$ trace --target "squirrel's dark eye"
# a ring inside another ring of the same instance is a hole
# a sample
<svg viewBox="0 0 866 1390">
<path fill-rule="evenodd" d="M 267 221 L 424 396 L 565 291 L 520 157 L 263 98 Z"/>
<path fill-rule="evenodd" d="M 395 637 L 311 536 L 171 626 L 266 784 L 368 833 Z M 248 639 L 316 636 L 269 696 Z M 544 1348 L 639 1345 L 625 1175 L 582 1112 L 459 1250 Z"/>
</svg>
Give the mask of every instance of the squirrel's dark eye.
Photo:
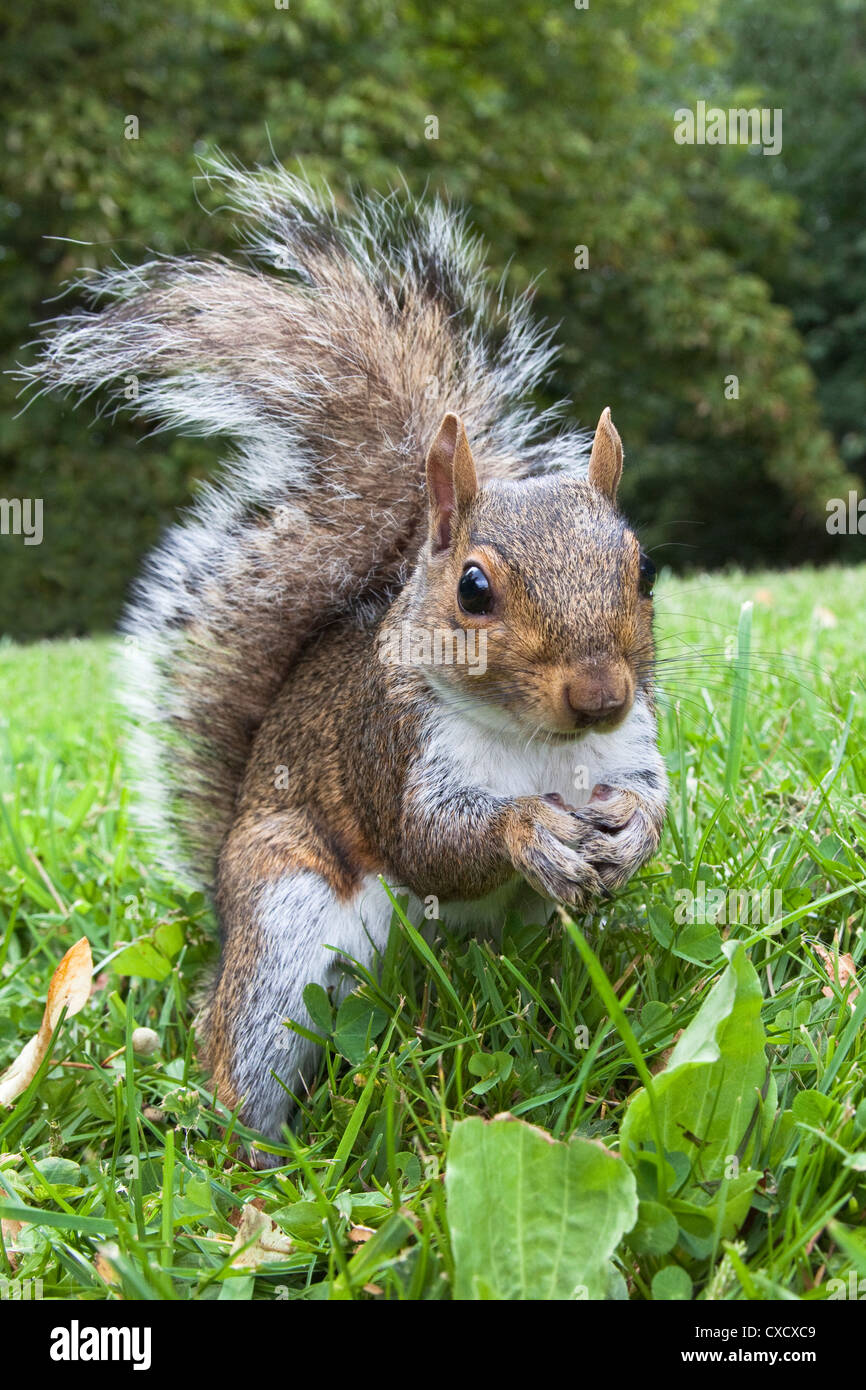
<svg viewBox="0 0 866 1390">
<path fill-rule="evenodd" d="M 492 605 L 493 597 L 491 586 L 482 569 L 476 565 L 469 565 L 464 571 L 458 584 L 458 597 L 461 608 L 468 614 L 479 615 L 487 613 Z"/>
<path fill-rule="evenodd" d="M 657 573 L 655 565 L 648 555 L 641 551 L 639 565 L 639 592 L 643 597 L 651 598 L 653 594 L 653 588 Z"/>
</svg>

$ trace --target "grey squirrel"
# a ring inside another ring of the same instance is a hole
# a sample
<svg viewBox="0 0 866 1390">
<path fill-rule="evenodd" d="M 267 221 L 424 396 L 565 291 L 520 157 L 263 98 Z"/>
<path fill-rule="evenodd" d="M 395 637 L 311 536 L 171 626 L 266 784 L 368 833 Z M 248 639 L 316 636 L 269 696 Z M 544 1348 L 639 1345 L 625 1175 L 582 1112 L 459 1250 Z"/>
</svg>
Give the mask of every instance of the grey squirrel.
<svg viewBox="0 0 866 1390">
<path fill-rule="evenodd" d="M 530 404 L 553 356 L 550 334 L 532 322 L 527 295 L 509 302 L 488 287 L 479 247 L 460 216 L 437 200 L 356 199 L 346 213 L 284 170 L 247 172 L 223 163 L 210 171 L 247 227 L 246 261 L 164 259 L 99 275 L 93 294 L 108 305 L 67 315 L 48 329 L 29 382 L 86 394 L 102 385 L 160 424 L 236 440 L 229 464 L 147 561 L 126 616 L 126 695 L 134 721 L 133 760 L 153 827 L 180 870 L 212 890 L 221 926 L 222 960 L 200 1018 L 207 1062 L 222 1101 L 268 1141 L 277 1141 L 295 1095 L 315 1074 L 316 1048 L 283 1026 L 287 1018 L 308 1022 L 301 992 L 310 980 L 341 993 L 340 953 L 369 963 L 385 943 L 393 912 L 380 876 L 398 891 L 438 899 L 449 922 L 494 923 L 526 891 L 575 907 L 623 885 L 658 847 L 668 793 L 653 708 L 652 564 L 615 505 L 623 448 L 606 409 L 591 440 Z"/>
</svg>

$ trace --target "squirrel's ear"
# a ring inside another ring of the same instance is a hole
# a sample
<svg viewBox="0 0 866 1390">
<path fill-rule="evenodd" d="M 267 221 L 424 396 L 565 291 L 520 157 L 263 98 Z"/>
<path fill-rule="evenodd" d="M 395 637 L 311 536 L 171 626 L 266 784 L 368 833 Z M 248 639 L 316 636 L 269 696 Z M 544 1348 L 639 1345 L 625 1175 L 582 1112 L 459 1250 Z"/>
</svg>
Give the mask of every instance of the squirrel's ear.
<svg viewBox="0 0 866 1390">
<path fill-rule="evenodd" d="M 476 468 L 462 421 L 453 412 L 444 416 L 427 456 L 426 465 L 432 543 L 434 552 L 447 549 L 450 543 L 452 517 L 466 506 L 476 494 L 478 487 Z"/>
<path fill-rule="evenodd" d="M 614 502 L 622 471 L 623 459 L 623 450 L 620 437 L 612 421 L 609 407 L 605 407 L 601 415 L 594 437 L 588 469 L 588 481 L 608 496 Z"/>
</svg>

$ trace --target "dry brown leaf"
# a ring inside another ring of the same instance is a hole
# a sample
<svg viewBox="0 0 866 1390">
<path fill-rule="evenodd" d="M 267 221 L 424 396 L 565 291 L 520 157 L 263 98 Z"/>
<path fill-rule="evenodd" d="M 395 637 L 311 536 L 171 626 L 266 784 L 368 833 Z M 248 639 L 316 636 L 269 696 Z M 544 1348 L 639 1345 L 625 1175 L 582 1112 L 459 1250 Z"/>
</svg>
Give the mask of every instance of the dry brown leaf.
<svg viewBox="0 0 866 1390">
<path fill-rule="evenodd" d="M 244 1206 L 238 1206 L 231 1209 L 228 1214 L 227 1219 L 230 1224 L 237 1230 L 243 1218 L 245 1210 L 250 1207 L 258 1211 L 264 1211 L 265 1203 L 263 1198 L 254 1198 Z"/>
<path fill-rule="evenodd" d="M 363 1243 L 370 1239 L 375 1233 L 375 1229 L 361 1225 L 353 1225 L 348 1232 L 348 1239 L 354 1243 Z"/>
<path fill-rule="evenodd" d="M 284 1260 L 293 1248 L 291 1239 L 277 1228 L 268 1215 L 250 1204 L 244 1207 L 232 1248 L 236 1253 L 232 1262 L 235 1268 L 255 1268 L 264 1263 Z"/>
<path fill-rule="evenodd" d="M 0 1228 L 9 1263 L 13 1272 L 18 1268 L 17 1251 L 17 1238 L 23 1228 L 23 1223 L 14 1219 L 1 1218 L 0 1223 Z"/>
<path fill-rule="evenodd" d="M 94 1260 L 94 1266 L 97 1274 L 108 1284 L 119 1284 L 120 1278 L 112 1261 L 119 1253 L 118 1246 L 113 1243 L 100 1246 Z"/>
<path fill-rule="evenodd" d="M 665 1069 L 678 1041 L 684 1030 L 681 1028 L 675 1032 L 671 1043 L 650 1066 L 649 1070 L 652 1075 L 658 1075 Z"/>
<path fill-rule="evenodd" d="M 850 981 L 850 987 L 847 997 L 848 1006 L 853 1010 L 861 989 L 857 981 L 855 964 L 851 955 L 843 952 L 837 955 L 835 951 L 826 947 L 819 942 L 813 942 L 812 946 L 824 966 L 831 981 L 835 981 L 839 989 L 843 992 Z M 822 987 L 822 995 L 831 998 L 835 995 L 831 985 Z"/>
<path fill-rule="evenodd" d="M 64 1007 L 67 1018 L 79 1013 L 89 999 L 93 964 L 89 942 L 84 936 L 66 952 L 55 971 L 50 982 L 43 1018 L 38 1033 L 27 1043 L 18 1056 L 0 1078 L 0 1104 L 8 1105 L 27 1088 L 41 1065 Z"/>
</svg>

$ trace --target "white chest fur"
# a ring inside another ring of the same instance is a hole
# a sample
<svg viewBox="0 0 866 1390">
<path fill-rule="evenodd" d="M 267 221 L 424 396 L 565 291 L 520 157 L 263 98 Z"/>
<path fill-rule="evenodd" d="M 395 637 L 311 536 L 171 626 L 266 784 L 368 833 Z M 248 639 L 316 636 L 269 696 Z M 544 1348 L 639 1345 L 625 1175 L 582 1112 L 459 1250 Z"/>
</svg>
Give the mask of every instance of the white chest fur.
<svg viewBox="0 0 866 1390">
<path fill-rule="evenodd" d="M 425 757 L 427 765 L 435 765 L 437 773 L 451 784 L 482 789 L 498 796 L 542 795 L 557 792 L 567 803 L 578 807 L 588 800 L 595 785 L 613 777 L 622 780 L 654 763 L 655 724 L 641 696 L 619 728 L 607 733 L 589 733 L 571 743 L 547 743 L 542 732 L 530 738 L 515 735 L 511 729 L 487 727 L 455 708 L 440 707 L 431 729 Z"/>
</svg>

